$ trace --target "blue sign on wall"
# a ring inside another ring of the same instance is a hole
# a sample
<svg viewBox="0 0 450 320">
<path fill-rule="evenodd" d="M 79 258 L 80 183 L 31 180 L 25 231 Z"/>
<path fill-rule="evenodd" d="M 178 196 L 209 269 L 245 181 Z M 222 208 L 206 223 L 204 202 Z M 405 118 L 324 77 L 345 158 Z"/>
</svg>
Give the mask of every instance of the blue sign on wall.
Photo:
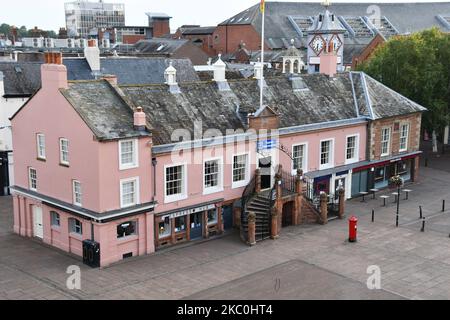
<svg viewBox="0 0 450 320">
<path fill-rule="evenodd" d="M 266 139 L 268 140 L 258 141 L 257 148 L 258 151 L 267 150 L 271 150 L 275 148 L 277 148 L 278 141 L 275 139 Z"/>
</svg>

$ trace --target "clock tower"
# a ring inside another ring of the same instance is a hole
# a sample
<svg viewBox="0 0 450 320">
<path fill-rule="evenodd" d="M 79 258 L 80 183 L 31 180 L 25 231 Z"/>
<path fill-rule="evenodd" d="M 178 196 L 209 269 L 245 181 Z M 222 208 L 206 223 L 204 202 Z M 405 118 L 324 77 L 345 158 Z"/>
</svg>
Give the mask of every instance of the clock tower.
<svg viewBox="0 0 450 320">
<path fill-rule="evenodd" d="M 314 18 L 314 22 L 308 31 L 307 46 L 308 47 L 307 54 L 308 73 L 318 73 L 320 70 L 320 57 L 324 54 L 329 53 L 330 48 L 334 51 L 337 56 L 338 62 L 338 71 L 343 71 L 344 35 L 346 31 L 342 26 L 335 14 L 329 11 L 330 1 L 326 0 L 323 4 L 325 8 L 325 12 L 320 14 Z"/>
</svg>

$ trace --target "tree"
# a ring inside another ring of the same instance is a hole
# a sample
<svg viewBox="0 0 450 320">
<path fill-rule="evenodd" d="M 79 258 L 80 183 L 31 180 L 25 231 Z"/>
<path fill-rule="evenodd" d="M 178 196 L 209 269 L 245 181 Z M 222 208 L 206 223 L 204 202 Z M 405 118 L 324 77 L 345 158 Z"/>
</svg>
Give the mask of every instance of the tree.
<svg viewBox="0 0 450 320">
<path fill-rule="evenodd" d="M 392 38 L 374 52 L 373 57 L 358 68 L 399 93 L 422 105 L 428 109 L 423 118 L 424 127 L 428 132 L 432 132 L 433 140 L 433 151 L 437 152 L 437 142 L 438 136 L 450 122 L 450 35 L 441 32 L 438 28 L 434 28 L 406 36 L 398 36 Z"/>
</svg>

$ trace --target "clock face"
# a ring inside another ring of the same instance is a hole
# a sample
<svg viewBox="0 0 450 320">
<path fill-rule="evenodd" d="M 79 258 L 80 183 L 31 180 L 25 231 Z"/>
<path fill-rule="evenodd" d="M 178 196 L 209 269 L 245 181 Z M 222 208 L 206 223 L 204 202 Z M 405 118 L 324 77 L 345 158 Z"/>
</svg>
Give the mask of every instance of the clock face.
<svg viewBox="0 0 450 320">
<path fill-rule="evenodd" d="M 340 47 L 341 49 L 342 43 L 340 39 L 337 35 L 333 35 L 333 37 L 331 39 L 331 43 L 333 43 L 333 47 L 335 52 L 339 51 Z"/>
<path fill-rule="evenodd" d="M 325 46 L 325 42 L 323 38 L 321 36 L 317 36 L 311 41 L 310 45 L 311 47 L 315 52 L 318 56 L 321 53 Z"/>
</svg>

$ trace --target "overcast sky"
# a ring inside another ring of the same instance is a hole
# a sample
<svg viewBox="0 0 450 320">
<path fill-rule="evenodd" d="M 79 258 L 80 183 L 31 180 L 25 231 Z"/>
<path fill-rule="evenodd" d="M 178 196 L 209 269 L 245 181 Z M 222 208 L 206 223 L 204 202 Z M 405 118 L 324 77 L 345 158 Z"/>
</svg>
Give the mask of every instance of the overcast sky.
<svg viewBox="0 0 450 320">
<path fill-rule="evenodd" d="M 116 2 L 125 4 L 126 16 L 126 23 L 129 25 L 147 25 L 148 22 L 144 12 L 164 12 L 173 17 L 170 28 L 174 29 L 184 24 L 199 24 L 203 26 L 215 25 L 259 2 L 259 0 L 127 0 L 107 1 L 104 2 Z M 0 0 L 0 23 L 6 23 L 19 26 L 25 25 L 29 28 L 36 26 L 42 29 L 54 30 L 57 31 L 61 27 L 65 27 L 64 7 L 64 3 L 69 1 L 63 0 Z M 365 0 L 353 1 L 355 0 L 335 0 L 331 2 L 362 2 L 366 3 L 385 2 L 419 2 L 421 1 L 392 0 L 388 1 L 384 0 L 375 1 Z M 310 0 L 283 0 L 287 2 L 322 2 L 322 0 L 318 1 Z M 445 0 L 432 0 L 435 2 L 445 2 Z"/>
</svg>

